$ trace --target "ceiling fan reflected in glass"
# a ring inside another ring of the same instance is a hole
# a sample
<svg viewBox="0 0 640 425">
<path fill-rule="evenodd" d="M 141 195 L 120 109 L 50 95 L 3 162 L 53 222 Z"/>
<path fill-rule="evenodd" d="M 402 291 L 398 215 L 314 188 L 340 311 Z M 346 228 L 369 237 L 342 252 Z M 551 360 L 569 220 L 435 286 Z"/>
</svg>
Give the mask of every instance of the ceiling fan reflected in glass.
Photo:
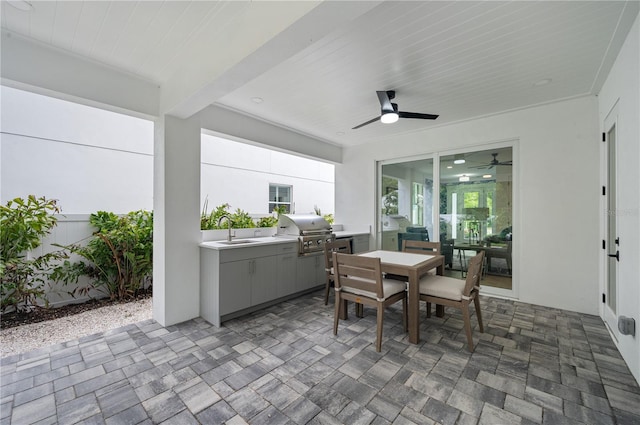
<svg viewBox="0 0 640 425">
<path fill-rule="evenodd" d="M 485 164 L 477 166 L 470 167 L 470 168 L 483 169 L 490 169 L 496 166 L 512 166 L 512 160 L 510 160 L 502 162 L 497 159 L 498 153 L 492 153 L 493 159 L 487 164 Z"/>
<path fill-rule="evenodd" d="M 391 100 L 395 98 L 395 90 L 389 90 L 387 91 L 376 91 L 381 107 L 381 111 L 380 116 L 367 121 L 352 128 L 355 130 L 379 120 L 383 123 L 387 124 L 396 122 L 400 118 L 426 119 L 433 120 L 437 119 L 439 115 L 428 114 L 411 112 L 399 111 L 397 103 L 391 103 Z"/>
</svg>

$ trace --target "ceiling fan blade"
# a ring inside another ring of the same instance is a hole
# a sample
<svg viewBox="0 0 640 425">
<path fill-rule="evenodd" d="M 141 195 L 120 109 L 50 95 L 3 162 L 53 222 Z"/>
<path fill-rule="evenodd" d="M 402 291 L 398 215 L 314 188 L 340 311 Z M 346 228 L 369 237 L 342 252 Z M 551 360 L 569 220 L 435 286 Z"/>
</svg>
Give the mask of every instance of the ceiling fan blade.
<svg viewBox="0 0 640 425">
<path fill-rule="evenodd" d="M 393 112 L 394 110 L 391 100 L 395 97 L 395 93 L 392 91 L 376 91 L 381 106 L 382 112 Z"/>
<path fill-rule="evenodd" d="M 353 130 L 358 129 L 364 126 L 372 123 L 376 121 L 380 120 L 380 116 L 377 117 L 370 120 L 360 124 L 352 128 Z"/>
<path fill-rule="evenodd" d="M 434 120 L 436 119 L 440 116 L 438 115 L 419 113 L 409 112 L 399 111 L 398 113 L 400 118 L 408 118 L 423 119 L 427 119 Z"/>
</svg>

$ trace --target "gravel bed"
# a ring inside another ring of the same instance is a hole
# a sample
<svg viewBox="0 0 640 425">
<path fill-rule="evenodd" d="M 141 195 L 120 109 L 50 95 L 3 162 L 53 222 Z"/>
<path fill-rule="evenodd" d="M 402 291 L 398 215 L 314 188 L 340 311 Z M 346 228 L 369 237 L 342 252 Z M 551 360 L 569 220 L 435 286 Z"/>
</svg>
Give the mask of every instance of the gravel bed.
<svg viewBox="0 0 640 425">
<path fill-rule="evenodd" d="M 106 306 L 70 316 L 38 323 L 29 324 L 6 329 L 0 331 L 0 347 L 1 357 L 22 353 L 75 339 L 96 333 L 105 331 L 152 318 L 152 299 L 148 298 L 125 303 Z"/>
</svg>

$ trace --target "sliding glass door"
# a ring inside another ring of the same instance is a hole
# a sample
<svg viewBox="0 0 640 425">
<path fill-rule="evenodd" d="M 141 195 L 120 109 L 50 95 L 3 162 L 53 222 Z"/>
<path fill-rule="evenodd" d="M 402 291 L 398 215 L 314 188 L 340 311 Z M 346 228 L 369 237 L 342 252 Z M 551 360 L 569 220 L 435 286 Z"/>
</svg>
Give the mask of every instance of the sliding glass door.
<svg viewBox="0 0 640 425">
<path fill-rule="evenodd" d="M 467 263 L 470 257 L 481 251 L 485 251 L 486 259 L 482 284 L 511 292 L 513 269 L 512 255 L 513 231 L 513 147 L 507 146 L 493 149 L 431 156 L 409 160 L 385 161 L 379 163 L 378 178 L 379 207 L 378 246 L 386 250 L 401 250 L 403 239 L 439 241 L 446 265 L 445 274 L 461 278 L 465 276 Z"/>
<path fill-rule="evenodd" d="M 512 222 L 513 210 L 512 206 L 513 156 L 511 147 L 440 156 L 440 201 L 439 212 L 441 244 L 453 247 L 453 255 L 450 269 L 458 271 L 462 277 L 466 270 L 466 264 L 470 257 L 481 251 L 485 252 L 486 260 L 482 285 L 512 290 L 512 252 L 513 230 Z"/>
</svg>

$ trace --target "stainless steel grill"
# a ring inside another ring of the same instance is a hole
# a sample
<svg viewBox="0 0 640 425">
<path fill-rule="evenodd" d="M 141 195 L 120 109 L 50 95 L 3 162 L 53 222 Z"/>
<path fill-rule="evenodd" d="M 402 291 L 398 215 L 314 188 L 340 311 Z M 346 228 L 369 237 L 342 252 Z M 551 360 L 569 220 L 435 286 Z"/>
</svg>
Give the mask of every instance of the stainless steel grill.
<svg viewBox="0 0 640 425">
<path fill-rule="evenodd" d="M 298 238 L 298 255 L 316 255 L 324 251 L 324 244 L 335 240 L 335 234 L 332 233 L 332 229 L 328 222 L 320 216 L 312 214 L 281 214 L 279 217 L 277 233 L 278 236 L 294 236 Z"/>
</svg>

